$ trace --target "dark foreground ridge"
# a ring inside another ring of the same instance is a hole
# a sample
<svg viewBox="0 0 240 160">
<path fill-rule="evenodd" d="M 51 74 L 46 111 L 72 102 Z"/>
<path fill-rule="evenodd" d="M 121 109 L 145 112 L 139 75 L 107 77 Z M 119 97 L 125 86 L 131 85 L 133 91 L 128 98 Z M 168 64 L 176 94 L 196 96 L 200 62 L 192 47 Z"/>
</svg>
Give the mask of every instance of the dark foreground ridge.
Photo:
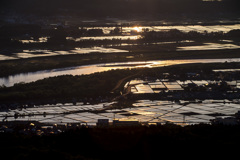
<svg viewBox="0 0 240 160">
<path fill-rule="evenodd" d="M 103 127 L 88 128 L 84 127 L 75 128 L 67 131 L 60 134 L 52 135 L 39 136 L 3 133 L 0 133 L 1 142 L 0 149 L 2 153 L 12 153 L 7 155 L 8 159 L 36 159 L 34 160 L 43 159 L 92 159 L 153 159 L 157 157 L 160 158 L 168 156 L 170 158 L 178 158 L 189 157 L 190 154 L 198 154 L 198 157 L 203 157 L 207 154 L 210 156 L 214 155 L 215 158 L 228 154 L 228 157 L 232 157 L 235 153 L 233 149 L 230 154 L 227 149 L 234 148 L 240 143 L 240 126 L 204 125 L 203 124 L 187 126 L 183 127 L 171 124 L 164 124 L 166 125 L 152 126 L 147 126 Z M 224 152 L 215 154 L 214 150 L 220 151 L 224 150 Z"/>
</svg>

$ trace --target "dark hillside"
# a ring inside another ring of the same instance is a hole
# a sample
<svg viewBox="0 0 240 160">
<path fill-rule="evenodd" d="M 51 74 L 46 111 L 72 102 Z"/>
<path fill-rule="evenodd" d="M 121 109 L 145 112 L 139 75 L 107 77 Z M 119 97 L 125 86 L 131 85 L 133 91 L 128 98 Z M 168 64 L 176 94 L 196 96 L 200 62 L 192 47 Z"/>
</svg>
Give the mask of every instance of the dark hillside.
<svg viewBox="0 0 240 160">
<path fill-rule="evenodd" d="M 154 158 L 162 159 L 163 157 L 174 158 L 194 158 L 196 155 L 198 158 L 215 157 L 213 158 L 225 157 L 230 158 L 237 154 L 234 149 L 236 149 L 240 141 L 240 130 L 239 126 L 224 126 L 198 125 L 183 127 L 170 124 L 165 125 L 145 127 L 120 127 L 98 128 L 81 128 L 67 131 L 58 135 L 39 136 L 8 134 L 2 133 L 0 134 L 1 142 L 0 148 L 2 153 L 12 153 L 7 155 L 8 159 L 64 159 L 68 160 L 77 159 L 156 159 Z"/>
</svg>

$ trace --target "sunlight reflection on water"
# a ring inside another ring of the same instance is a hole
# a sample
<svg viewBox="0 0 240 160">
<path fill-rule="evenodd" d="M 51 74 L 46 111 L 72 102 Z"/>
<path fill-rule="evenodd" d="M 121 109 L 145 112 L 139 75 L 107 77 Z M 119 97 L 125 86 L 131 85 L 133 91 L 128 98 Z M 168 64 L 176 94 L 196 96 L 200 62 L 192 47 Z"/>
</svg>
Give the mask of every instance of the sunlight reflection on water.
<svg viewBox="0 0 240 160">
<path fill-rule="evenodd" d="M 25 83 L 33 82 L 42 79 L 50 77 L 58 76 L 63 75 L 76 75 L 91 74 L 93 73 L 106 71 L 118 69 L 125 69 L 130 68 L 128 69 L 137 68 L 150 68 L 157 67 L 174 65 L 178 64 L 197 63 L 222 63 L 227 61 L 229 62 L 233 62 L 240 61 L 240 58 L 234 58 L 230 59 L 200 59 L 178 60 L 172 60 L 154 61 L 132 62 L 125 62 L 113 63 L 97 64 L 80 66 L 74 67 L 70 67 L 57 69 L 49 70 L 34 72 L 24 73 L 13 75 L 11 75 L 7 77 L 0 78 L 0 85 L 4 85 L 8 87 L 12 86 L 16 83 L 24 82 Z"/>
<path fill-rule="evenodd" d="M 42 57 L 51 56 L 65 55 L 82 54 L 99 53 L 117 53 L 130 52 L 127 50 L 117 49 L 113 48 L 97 47 L 91 47 L 89 48 L 76 48 L 72 50 L 53 51 L 49 50 L 23 50 L 23 51 L 18 53 L 14 53 L 11 55 L 6 56 L 0 54 L 0 61 L 5 60 L 15 59 L 26 58 Z"/>
<path fill-rule="evenodd" d="M 177 51 L 187 51 L 202 50 L 216 50 L 231 49 L 239 49 L 240 47 L 239 45 L 231 44 L 226 44 L 210 43 L 204 43 L 203 45 L 197 46 L 190 46 L 178 47 Z"/>
<path fill-rule="evenodd" d="M 15 114 L 24 115 L 17 118 L 17 121 L 37 121 L 44 124 L 57 124 L 62 125 L 70 123 L 86 124 L 91 125 L 96 125 L 99 119 L 108 119 L 110 123 L 114 120 L 125 121 L 135 121 L 153 123 L 162 123 L 164 124 L 168 122 L 181 125 L 186 125 L 202 123 L 209 123 L 217 117 L 220 118 L 225 118 L 231 116 L 235 113 L 239 111 L 240 107 L 238 103 L 224 99 L 225 100 L 203 100 L 201 103 L 197 102 L 180 100 L 177 104 L 173 101 L 151 100 L 143 99 L 135 102 L 131 108 L 113 109 L 109 109 L 104 112 L 97 113 L 92 111 L 102 110 L 104 107 L 116 103 L 114 102 L 109 102 L 92 105 L 84 105 L 81 103 L 77 103 L 75 106 L 71 103 L 51 105 L 35 105 L 35 107 L 29 107 L 21 109 L 22 110 L 17 109 L 8 111 L 0 112 L 0 120 L 2 121 L 6 120 L 10 122 L 16 121 Z M 218 114 L 220 116 L 215 116 Z"/>
</svg>

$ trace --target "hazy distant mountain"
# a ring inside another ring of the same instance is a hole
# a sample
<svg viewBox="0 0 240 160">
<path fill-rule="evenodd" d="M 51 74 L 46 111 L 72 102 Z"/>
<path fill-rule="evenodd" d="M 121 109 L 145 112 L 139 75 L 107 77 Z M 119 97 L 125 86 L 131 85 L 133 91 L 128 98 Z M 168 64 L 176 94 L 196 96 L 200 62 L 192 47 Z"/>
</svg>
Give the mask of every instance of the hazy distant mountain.
<svg viewBox="0 0 240 160">
<path fill-rule="evenodd" d="M 30 14 L 47 16 L 52 15 L 65 15 L 91 17 L 104 17 L 108 16 L 119 17 L 126 17 L 134 15 L 134 16 L 139 15 L 139 16 L 146 15 L 164 15 L 168 14 L 183 15 L 208 14 L 211 16 L 210 14 L 232 14 L 239 15 L 240 11 L 239 8 L 240 4 L 240 0 L 1 0 L 0 3 L 1 13 L 12 12 L 22 14 Z"/>
</svg>

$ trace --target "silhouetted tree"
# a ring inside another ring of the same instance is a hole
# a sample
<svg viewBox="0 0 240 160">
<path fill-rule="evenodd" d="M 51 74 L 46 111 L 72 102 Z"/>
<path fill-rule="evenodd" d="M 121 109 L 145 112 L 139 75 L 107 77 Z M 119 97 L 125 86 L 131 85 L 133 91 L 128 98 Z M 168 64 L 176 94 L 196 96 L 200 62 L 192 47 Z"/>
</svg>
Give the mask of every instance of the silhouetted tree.
<svg viewBox="0 0 240 160">
<path fill-rule="evenodd" d="M 115 27 L 117 28 L 113 28 L 115 29 L 111 31 L 110 34 L 116 35 L 120 35 L 121 33 L 121 29 L 119 27 Z"/>
<path fill-rule="evenodd" d="M 227 36 L 231 37 L 235 37 L 239 38 L 240 36 L 240 29 L 235 29 L 237 30 L 232 30 L 227 33 Z"/>
<path fill-rule="evenodd" d="M 48 43 L 58 44 L 62 44 L 66 42 L 66 38 L 67 34 L 63 27 L 62 26 L 58 26 L 57 28 L 52 31 L 52 36 L 48 39 Z"/>
</svg>

